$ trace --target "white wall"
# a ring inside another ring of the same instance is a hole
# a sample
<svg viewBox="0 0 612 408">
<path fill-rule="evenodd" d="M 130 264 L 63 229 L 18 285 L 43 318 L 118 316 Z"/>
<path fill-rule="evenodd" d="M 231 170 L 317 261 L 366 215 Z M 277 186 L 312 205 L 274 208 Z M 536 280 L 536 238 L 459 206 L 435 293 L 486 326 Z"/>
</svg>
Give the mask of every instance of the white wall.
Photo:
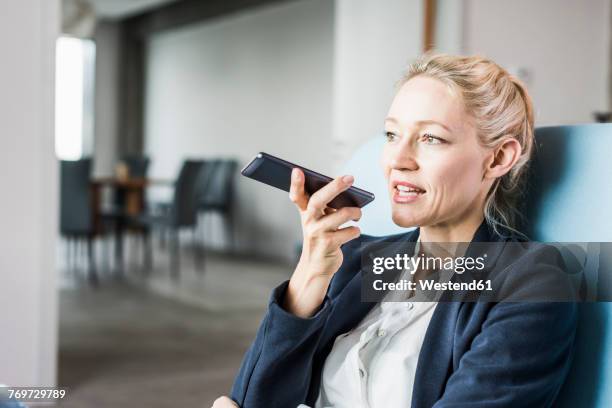
<svg viewBox="0 0 612 408">
<path fill-rule="evenodd" d="M 382 133 L 384 120 L 394 94 L 396 82 L 400 79 L 408 64 L 421 52 L 422 44 L 423 16 L 422 1 L 388 0 L 335 0 L 334 101 L 334 143 L 335 163 L 340 165 L 346 161 L 358 146 L 368 139 Z"/>
<path fill-rule="evenodd" d="M 152 157 L 151 176 L 159 178 L 175 178 L 183 159 L 191 157 L 235 156 L 243 165 L 259 151 L 265 151 L 323 172 L 331 173 L 332 124 L 333 0 L 310 0 L 270 6 L 156 35 L 148 44 L 145 116 L 146 152 Z M 242 248 L 273 256 L 293 257 L 295 243 L 301 236 L 298 216 L 287 194 L 238 176 L 238 243 Z"/>
<path fill-rule="evenodd" d="M 517 0 L 513 1 L 499 0 L 464 0 L 466 7 L 464 12 L 465 36 L 464 48 L 467 52 L 484 54 L 514 72 L 524 68 L 528 72 L 527 84 L 536 105 L 536 121 L 538 125 L 567 124 L 593 121 L 592 111 L 608 109 L 608 77 L 611 0 Z"/>
<path fill-rule="evenodd" d="M 24 0 L 2 4 L 0 14 L 0 48 L 3 58 L 0 67 L 0 157 L 0 183 L 3 187 L 0 241 L 0 382 L 17 386 L 55 385 L 57 339 L 57 295 L 55 267 L 58 204 L 58 166 L 54 152 L 53 127 L 53 93 L 55 52 L 55 40 L 59 31 L 59 5 L 57 0 Z"/>
<path fill-rule="evenodd" d="M 107 176 L 112 174 L 117 160 L 119 133 L 119 113 L 118 109 L 119 97 L 120 31 L 118 22 L 102 21 L 97 22 L 94 38 L 96 45 L 95 86 L 94 145 L 94 176 Z"/>
<path fill-rule="evenodd" d="M 463 25 L 464 15 L 464 0 L 437 0 L 436 9 L 434 40 L 436 51 L 451 54 L 460 54 L 464 53 L 464 29 Z"/>
</svg>

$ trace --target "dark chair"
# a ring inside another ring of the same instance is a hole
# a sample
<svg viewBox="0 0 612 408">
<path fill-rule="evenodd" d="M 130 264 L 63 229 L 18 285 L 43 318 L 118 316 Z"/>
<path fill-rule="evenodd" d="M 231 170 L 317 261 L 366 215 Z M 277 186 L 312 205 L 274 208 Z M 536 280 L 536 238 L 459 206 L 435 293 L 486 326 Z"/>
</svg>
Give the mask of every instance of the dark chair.
<svg viewBox="0 0 612 408">
<path fill-rule="evenodd" d="M 98 280 L 95 268 L 93 241 L 95 230 L 94 218 L 90 185 L 92 162 L 90 158 L 74 161 L 60 161 L 60 233 L 67 241 L 69 251 L 68 262 L 70 266 L 70 247 L 74 248 L 72 252 L 76 255 L 79 242 L 85 240 L 87 244 L 88 262 L 88 274 L 90 282 L 95 284 Z"/>
<path fill-rule="evenodd" d="M 102 222 L 107 230 L 115 230 L 115 262 L 118 275 L 121 278 L 123 271 L 123 234 L 125 229 L 126 207 L 126 190 L 117 187 L 112 193 L 112 202 L 104 207 L 100 214 Z M 135 154 L 123 156 L 119 161 L 127 166 L 129 179 L 145 179 L 147 175 L 150 159 L 146 156 Z M 145 235 L 145 240 L 149 238 L 146 235 L 148 231 L 139 230 L 138 232 Z"/>
<path fill-rule="evenodd" d="M 210 169 L 203 178 L 202 189 L 198 205 L 198 213 L 205 215 L 208 213 L 217 213 L 223 218 L 225 230 L 225 238 L 231 252 L 235 248 L 234 237 L 234 214 L 233 210 L 234 188 L 234 182 L 238 164 L 236 160 L 228 159 L 218 159 L 212 161 L 210 165 Z M 206 233 L 202 234 L 205 238 Z"/>
<path fill-rule="evenodd" d="M 126 164 L 130 178 L 144 178 L 147 176 L 148 168 L 150 163 L 150 159 L 146 156 L 140 155 L 127 155 L 122 157 L 121 161 Z"/>
<path fill-rule="evenodd" d="M 127 166 L 129 178 L 146 178 L 150 161 L 150 160 L 147 156 L 139 155 L 126 155 L 121 158 L 121 162 Z M 113 192 L 113 207 L 105 211 L 105 215 L 110 216 L 117 215 L 121 215 L 124 208 L 126 199 L 125 196 L 125 191 L 121 190 L 117 190 Z"/>
<path fill-rule="evenodd" d="M 171 269 L 174 276 L 178 276 L 180 267 L 179 262 L 179 251 L 180 247 L 179 236 L 179 231 L 184 228 L 190 228 L 195 229 L 196 223 L 197 207 L 202 174 L 205 164 L 202 160 L 186 160 L 182 166 L 175 184 L 173 198 L 171 204 L 166 207 L 158 207 L 158 211 L 151 211 L 140 216 L 127 218 L 127 226 L 143 228 L 146 232 L 146 266 L 149 271 L 152 265 L 152 251 L 150 239 L 150 231 L 156 227 L 164 232 L 169 232 L 171 236 L 170 261 Z"/>
</svg>

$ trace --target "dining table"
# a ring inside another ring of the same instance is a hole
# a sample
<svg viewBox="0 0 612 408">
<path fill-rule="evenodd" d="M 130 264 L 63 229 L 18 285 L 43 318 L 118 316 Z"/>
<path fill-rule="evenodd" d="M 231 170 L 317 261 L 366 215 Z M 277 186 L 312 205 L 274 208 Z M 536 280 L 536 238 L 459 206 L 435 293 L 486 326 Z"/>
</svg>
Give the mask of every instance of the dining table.
<svg viewBox="0 0 612 408">
<path fill-rule="evenodd" d="M 91 178 L 90 189 L 93 213 L 94 230 L 97 235 L 102 235 L 108 232 L 108 224 L 112 225 L 115 243 L 114 247 L 115 273 L 120 277 L 124 275 L 124 251 L 123 244 L 125 231 L 129 229 L 126 220 L 146 213 L 147 208 L 146 193 L 148 188 L 160 186 L 172 187 L 174 182 L 169 180 L 145 178 L 107 176 Z M 115 200 L 109 207 L 105 202 L 105 191 L 111 191 Z"/>
</svg>

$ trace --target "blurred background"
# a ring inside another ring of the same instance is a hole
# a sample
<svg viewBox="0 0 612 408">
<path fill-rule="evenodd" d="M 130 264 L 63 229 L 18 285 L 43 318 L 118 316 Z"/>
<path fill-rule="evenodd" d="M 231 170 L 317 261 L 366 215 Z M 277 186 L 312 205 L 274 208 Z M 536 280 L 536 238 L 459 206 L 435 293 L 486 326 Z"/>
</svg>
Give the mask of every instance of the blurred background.
<svg viewBox="0 0 612 408">
<path fill-rule="evenodd" d="M 209 406 L 217 395 L 228 394 L 234 375 L 264 313 L 271 289 L 290 277 L 300 249 L 300 221 L 286 194 L 239 176 L 239 170 L 261 150 L 330 175 L 339 175 L 358 147 L 379 134 L 398 79 L 410 61 L 426 50 L 488 56 L 525 81 L 535 101 L 537 126 L 610 121 L 612 87 L 610 83 L 612 0 L 516 0 L 50 0 L 19 0 L 0 3 L 0 119 L 0 177 L 5 190 L 2 199 L 0 246 L 0 382 L 17 386 L 58 384 L 70 389 L 64 407 L 133 406 Z"/>
</svg>

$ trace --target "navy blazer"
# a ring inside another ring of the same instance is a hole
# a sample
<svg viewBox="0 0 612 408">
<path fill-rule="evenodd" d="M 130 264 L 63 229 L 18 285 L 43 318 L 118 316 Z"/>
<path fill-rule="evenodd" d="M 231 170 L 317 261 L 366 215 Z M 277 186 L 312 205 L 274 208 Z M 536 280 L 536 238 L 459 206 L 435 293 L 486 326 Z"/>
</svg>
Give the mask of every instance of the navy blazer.
<svg viewBox="0 0 612 408">
<path fill-rule="evenodd" d="M 412 401 L 412 408 L 449 407 L 543 407 L 552 406 L 567 374 L 570 365 L 577 322 L 577 308 L 574 302 L 530 302 L 439 302 L 427 330 L 417 364 Z M 344 262 L 332 279 L 325 300 L 317 313 L 309 318 L 300 318 L 285 311 L 282 306 L 288 280 L 273 290 L 267 313 L 261 323 L 255 339 L 245 356 L 231 392 L 231 398 L 243 408 L 295 408 L 301 403 L 313 406 L 319 394 L 323 366 L 337 336 L 354 328 L 376 303 L 361 302 L 361 253 L 363 244 L 395 240 L 416 241 L 419 231 L 415 230 L 404 234 L 379 238 L 364 235 L 342 246 Z M 550 251 L 552 247 L 542 246 L 537 250 L 528 252 L 513 260 L 515 277 L 522 275 L 527 279 L 538 276 L 542 251 Z M 472 242 L 490 242 L 515 240 L 495 234 L 484 221 L 473 238 Z"/>
</svg>

